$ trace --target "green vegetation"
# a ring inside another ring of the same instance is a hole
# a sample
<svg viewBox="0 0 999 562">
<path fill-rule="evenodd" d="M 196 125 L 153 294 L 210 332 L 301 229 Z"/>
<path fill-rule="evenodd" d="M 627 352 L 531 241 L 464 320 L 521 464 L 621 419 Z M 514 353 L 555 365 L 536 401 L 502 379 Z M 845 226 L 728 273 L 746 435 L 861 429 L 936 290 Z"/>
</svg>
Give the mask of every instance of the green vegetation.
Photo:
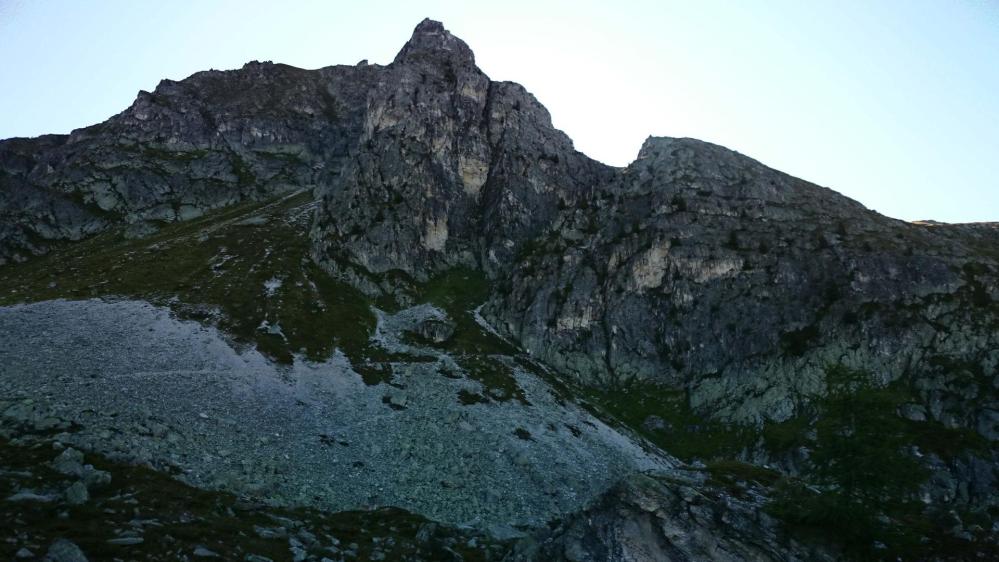
<svg viewBox="0 0 999 562">
<path fill-rule="evenodd" d="M 389 353 L 369 341 L 375 325 L 370 299 L 351 287 L 335 280 L 310 260 L 307 232 L 311 194 L 301 192 L 263 202 L 246 202 L 185 222 L 160 224 L 158 233 L 140 240 L 125 239 L 120 232 L 108 232 L 77 243 L 60 244 L 47 255 L 0 269 L 0 305 L 64 298 L 120 297 L 141 299 L 170 308 L 180 317 L 214 324 L 239 343 L 251 345 L 277 362 L 290 364 L 297 355 L 316 361 L 326 360 L 336 348 L 344 352 L 367 384 L 392 383 L 392 362 L 434 361 L 434 357 Z M 513 375 L 512 367 L 496 355 L 516 355 L 517 349 L 480 327 L 470 311 L 486 300 L 491 286 L 481 273 L 464 269 L 446 272 L 417 288 L 417 302 L 430 302 L 445 310 L 458 326 L 452 339 L 438 347 L 452 354 L 467 374 L 487 387 L 482 400 L 526 400 Z"/>
<path fill-rule="evenodd" d="M 592 409 L 631 428 L 665 450 L 685 460 L 704 460 L 709 484 L 739 496 L 752 484 L 772 489 L 768 512 L 784 521 L 796 535 L 809 540 L 845 545 L 848 559 L 873 560 L 915 559 L 929 552 L 961 552 L 971 544 L 947 535 L 915 494 L 930 474 L 912 453 L 913 446 L 947 460 L 963 454 L 988 451 L 989 443 L 975 431 L 947 428 L 935 421 L 910 421 L 897 415 L 900 405 L 917 401 L 911 390 L 901 382 L 879 387 L 868 373 L 836 364 L 826 369 L 827 394 L 808 405 L 797 416 L 780 423 L 769 422 L 758 428 L 733 426 L 710 421 L 691 410 L 685 392 L 647 383 L 634 383 L 611 392 L 583 391 Z M 805 446 L 811 452 L 801 478 L 782 477 L 778 472 L 737 460 L 743 452 L 761 444 L 774 457 Z M 936 367 L 946 363 L 952 372 L 963 372 L 972 380 L 978 377 L 970 366 L 935 358 Z M 975 514 L 965 514 L 964 521 L 973 519 Z"/>
<path fill-rule="evenodd" d="M 297 214 L 312 200 L 306 192 L 266 202 L 247 202 L 187 222 L 163 224 L 157 234 L 141 240 L 129 240 L 112 231 L 78 243 L 61 245 L 45 256 L 0 269 L 0 305 L 60 298 L 83 298 L 110 296 L 142 299 L 170 307 L 182 318 L 213 322 L 239 342 L 256 345 L 260 352 L 287 364 L 299 353 L 312 360 L 326 360 L 336 346 L 352 357 L 364 349 L 375 322 L 367 300 L 355 290 L 334 280 L 308 259 L 307 225 Z"/>
<path fill-rule="evenodd" d="M 783 349 L 788 355 L 797 357 L 802 355 L 808 350 L 812 343 L 819 335 L 818 327 L 813 324 L 801 329 L 788 332 L 782 334 L 780 340 Z"/>
<path fill-rule="evenodd" d="M 617 389 L 609 391 L 588 390 L 583 393 L 599 415 L 605 413 L 644 436 L 661 448 L 682 459 L 689 461 L 696 458 L 709 460 L 735 457 L 755 441 L 755 429 L 733 426 L 710 421 L 692 411 L 685 392 L 651 383 L 633 382 Z M 645 422 L 653 415 L 664 422 L 661 429 Z"/>
<path fill-rule="evenodd" d="M 912 422 L 897 416 L 897 408 L 912 398 L 902 385 L 875 386 L 868 373 L 833 364 L 826 371 L 828 394 L 813 406 L 815 441 L 809 445 L 812 452 L 809 465 L 801 481 L 783 480 L 776 489 L 769 511 L 803 535 L 822 540 L 832 538 L 845 546 L 851 558 L 879 560 L 907 559 L 933 551 L 950 552 L 953 540 L 936 527 L 925 512 L 925 506 L 914 496 L 929 474 L 911 453 L 912 446 L 951 456 L 977 444 L 965 432 L 946 429 L 933 422 Z"/>
<path fill-rule="evenodd" d="M 176 560 L 189 555 L 200 545 L 218 553 L 224 560 L 242 560 L 249 553 L 279 561 L 291 561 L 287 538 L 262 538 L 254 527 L 273 528 L 288 525 L 284 521 L 295 521 L 326 545 L 337 539 L 341 549 L 354 549 L 359 560 L 368 560 L 377 551 L 387 560 L 440 560 L 459 555 L 462 560 L 501 559 L 510 545 L 470 531 L 453 529 L 397 508 L 330 513 L 304 508 L 291 509 L 266 506 L 223 492 L 201 490 L 182 483 L 164 473 L 147 468 L 116 463 L 91 453 L 85 461 L 112 474 L 110 485 L 92 490 L 90 502 L 72 507 L 60 502 L 0 502 L 0 525 L 11 534 L 46 547 L 57 538 L 65 538 L 79 545 L 91 560 Z M 72 481 L 45 464 L 59 454 L 49 446 L 23 446 L 0 438 L 0 497 L 6 498 L 21 489 L 62 491 Z M 143 525 L 142 544 L 121 546 L 106 543 L 121 530 L 133 528 L 136 520 L 156 523 Z M 0 558 L 13 561 L 17 544 L 0 543 Z M 331 554 L 318 544 L 310 553 L 318 557 Z M 36 548 L 36 556 L 45 552 Z"/>
<path fill-rule="evenodd" d="M 780 473 L 774 470 L 739 461 L 719 459 L 708 462 L 705 469 L 710 476 L 709 483 L 726 489 L 732 493 L 741 493 L 741 483 L 753 484 L 768 487 L 777 483 L 780 478 Z"/>
<path fill-rule="evenodd" d="M 482 272 L 459 267 L 441 274 L 416 289 L 416 302 L 428 302 L 444 310 L 456 325 L 452 339 L 434 346 L 450 353 L 471 378 L 481 383 L 486 389 L 483 398 L 501 401 L 516 399 L 523 403 L 527 403 L 523 390 L 519 387 L 513 374 L 513 368 L 501 356 L 514 356 L 519 353 L 518 349 L 486 330 L 476 322 L 473 313 L 474 309 L 485 302 L 490 292 L 490 284 Z M 463 399 L 463 403 L 472 398 L 468 396 Z"/>
<path fill-rule="evenodd" d="M 895 413 L 906 397 L 894 387 L 879 388 L 872 385 L 869 374 L 837 365 L 826 370 L 828 394 L 822 401 L 821 414 L 816 422 L 817 440 L 812 457 L 812 479 L 820 485 L 836 488 L 837 492 L 851 501 L 874 503 L 903 496 L 914 491 L 927 476 L 916 461 L 905 449 L 910 442 L 905 421 Z"/>
<path fill-rule="evenodd" d="M 490 283 L 480 271 L 458 268 L 442 273 L 417 288 L 416 302 L 428 302 L 444 310 L 456 325 L 454 337 L 439 346 L 443 349 L 459 353 L 485 355 L 494 354 L 513 355 L 517 353 L 517 349 L 484 329 L 475 321 L 472 311 L 486 301 L 490 293 Z"/>
</svg>

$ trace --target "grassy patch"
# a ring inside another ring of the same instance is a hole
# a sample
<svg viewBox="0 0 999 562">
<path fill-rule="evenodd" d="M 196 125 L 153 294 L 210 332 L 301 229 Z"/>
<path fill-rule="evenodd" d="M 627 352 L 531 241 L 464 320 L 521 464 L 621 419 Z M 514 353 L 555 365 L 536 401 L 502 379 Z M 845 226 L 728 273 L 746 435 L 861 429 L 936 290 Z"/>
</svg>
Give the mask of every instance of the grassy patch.
<svg viewBox="0 0 999 562">
<path fill-rule="evenodd" d="M 813 420 L 807 415 L 799 415 L 783 422 L 766 422 L 762 429 L 762 435 L 766 448 L 773 453 L 782 453 L 811 443 L 806 435 L 811 427 Z"/>
<path fill-rule="evenodd" d="M 740 483 L 756 484 L 766 487 L 772 486 L 780 479 L 781 474 L 774 470 L 743 462 L 732 460 L 720 459 L 707 462 L 705 470 L 709 473 L 711 482 L 731 490 L 738 489 Z"/>
<path fill-rule="evenodd" d="M 932 553 L 951 553 L 956 544 L 946 531 L 933 524 L 924 505 L 914 496 L 930 473 L 908 452 L 915 445 L 949 459 L 969 451 L 986 450 L 985 440 L 972 431 L 947 429 L 937 422 L 913 422 L 897 416 L 898 407 L 912 398 L 905 387 L 898 383 L 882 387 L 876 386 L 868 373 L 833 364 L 826 371 L 828 394 L 813 406 L 815 438 L 811 448 L 810 462 L 803 477 L 813 488 L 801 482 L 786 482 L 779 487 L 768 509 L 805 537 L 844 544 L 850 556 L 857 559 L 888 560 L 927 557 Z M 791 425 L 785 435 L 778 432 L 783 443 L 798 443 Z"/>
<path fill-rule="evenodd" d="M 240 204 L 189 222 L 164 224 L 158 233 L 142 240 L 127 240 L 118 233 L 106 233 L 78 243 L 61 245 L 47 255 L 25 263 L 0 268 L 0 305 L 60 298 L 75 299 L 105 296 L 136 298 L 171 307 L 182 318 L 212 322 L 239 342 L 253 344 L 263 353 L 280 362 L 289 363 L 297 353 L 315 361 L 328 358 L 336 346 L 352 356 L 365 347 L 375 322 L 367 301 L 358 291 L 329 277 L 308 259 L 307 220 L 300 216 L 311 201 L 310 193 L 302 193 L 276 200 Z"/>
<path fill-rule="evenodd" d="M 514 356 L 520 353 L 518 349 L 485 329 L 474 319 L 473 310 L 485 302 L 490 292 L 490 284 L 482 272 L 466 269 L 454 269 L 439 275 L 417 288 L 416 302 L 428 302 L 444 310 L 455 324 L 454 335 L 446 342 L 432 345 L 437 348 L 449 352 L 455 360 L 467 373 L 469 377 L 485 386 L 485 393 L 489 398 L 499 401 L 514 399 L 527 403 L 523 390 L 518 385 L 511 366 L 498 356 Z"/>
<path fill-rule="evenodd" d="M 296 528 L 287 526 L 288 519 L 320 540 L 318 545 L 306 548 L 312 556 L 340 556 L 326 549 L 336 538 L 339 549 L 355 551 L 357 559 L 366 560 L 377 550 L 388 560 L 425 560 L 450 559 L 455 551 L 465 560 L 501 559 L 509 545 L 473 532 L 430 523 L 426 518 L 395 508 L 335 513 L 326 513 L 312 509 L 289 509 L 268 507 L 221 492 L 205 491 L 185 485 L 158 471 L 111 462 L 95 454 L 86 454 L 86 462 L 113 474 L 110 485 L 92 490 L 90 501 L 77 507 L 58 502 L 0 502 L 0 528 L 19 538 L 16 543 L 0 542 L 0 557 L 10 561 L 21 546 L 28 545 L 40 557 L 55 538 L 66 538 L 77 544 L 91 560 L 175 560 L 188 558 L 197 546 L 204 546 L 227 560 L 242 560 L 249 553 L 280 561 L 292 560 L 287 538 L 260 538 L 254 527 L 286 527 L 290 536 L 296 535 Z M 6 498 L 19 489 L 62 491 L 72 480 L 50 469 L 46 464 L 59 453 L 48 446 L 16 446 L 0 438 L 0 497 Z M 143 543 L 126 547 L 106 543 L 117 536 L 116 530 L 130 529 L 136 519 L 154 522 L 143 526 Z"/>
<path fill-rule="evenodd" d="M 463 389 L 459 391 L 458 396 L 459 402 L 463 405 L 467 406 L 482 403 L 488 403 L 489 399 L 478 393 L 474 393 Z"/>
<path fill-rule="evenodd" d="M 417 302 L 428 302 L 444 310 L 456 324 L 454 336 L 439 347 L 446 350 L 469 354 L 492 354 L 515 355 L 518 349 L 482 328 L 475 320 L 472 311 L 486 301 L 490 293 L 490 284 L 482 272 L 461 268 L 440 274 L 418 288 L 416 298 Z"/>
<path fill-rule="evenodd" d="M 604 412 L 647 438 L 658 446 L 684 460 L 702 459 L 706 460 L 732 458 L 755 441 L 755 429 L 728 425 L 710 421 L 691 410 L 686 395 L 683 391 L 648 383 L 635 382 L 619 389 L 604 392 L 593 390 L 586 391 L 586 397 L 595 406 L 597 415 Z M 655 416 L 666 422 L 661 429 L 646 423 L 650 416 Z"/>
</svg>

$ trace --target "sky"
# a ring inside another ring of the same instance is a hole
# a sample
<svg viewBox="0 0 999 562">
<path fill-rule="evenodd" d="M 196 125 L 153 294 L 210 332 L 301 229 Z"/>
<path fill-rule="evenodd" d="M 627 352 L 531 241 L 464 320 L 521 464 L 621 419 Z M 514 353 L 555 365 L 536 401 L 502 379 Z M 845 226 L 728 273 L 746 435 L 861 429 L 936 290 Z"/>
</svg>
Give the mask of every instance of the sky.
<svg viewBox="0 0 999 562">
<path fill-rule="evenodd" d="M 782 171 L 838 191 L 883 214 L 905 220 L 933 219 L 950 222 L 999 221 L 999 0 L 930 0 L 602 1 L 516 0 L 492 1 L 266 1 L 0 0 L 0 138 L 67 132 L 105 119 L 129 106 L 139 90 L 152 90 L 162 78 L 178 80 L 200 70 L 237 68 L 251 60 L 270 60 L 308 69 L 363 60 L 387 65 L 424 17 L 435 18 L 472 47 L 479 67 L 493 79 L 523 83 L 550 111 L 555 125 L 573 138 L 577 149 L 607 164 L 627 166 L 649 135 L 697 138 L 726 146 Z"/>
</svg>

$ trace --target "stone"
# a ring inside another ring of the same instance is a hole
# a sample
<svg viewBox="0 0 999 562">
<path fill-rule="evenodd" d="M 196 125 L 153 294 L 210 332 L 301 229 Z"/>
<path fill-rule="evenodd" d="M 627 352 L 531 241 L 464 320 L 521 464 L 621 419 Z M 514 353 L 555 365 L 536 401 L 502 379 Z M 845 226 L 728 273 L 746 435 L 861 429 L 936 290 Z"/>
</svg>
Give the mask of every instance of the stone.
<svg viewBox="0 0 999 562">
<path fill-rule="evenodd" d="M 30 490 L 21 490 L 10 496 L 5 501 L 14 502 L 29 502 L 48 503 L 55 500 L 56 496 L 48 494 L 40 494 Z"/>
<path fill-rule="evenodd" d="M 106 542 L 111 545 L 120 546 L 132 546 L 142 544 L 144 543 L 144 538 L 140 537 L 118 537 L 106 540 Z"/>
<path fill-rule="evenodd" d="M 389 394 L 389 403 L 393 405 L 401 408 L 405 407 L 408 401 L 408 397 L 404 392 L 393 389 Z"/>
<path fill-rule="evenodd" d="M 82 475 L 83 471 L 83 465 L 84 457 L 83 453 L 71 447 L 63 450 L 51 463 L 53 469 L 65 475 L 78 476 Z"/>
<path fill-rule="evenodd" d="M 415 332 L 424 339 L 435 344 L 441 344 L 447 342 L 454 335 L 455 329 L 454 323 L 446 320 L 432 319 L 425 319 L 416 325 Z"/>
<path fill-rule="evenodd" d="M 86 485 L 81 481 L 77 481 L 68 487 L 64 493 L 67 503 L 76 506 L 82 505 L 89 501 L 90 497 Z"/>
<path fill-rule="evenodd" d="M 22 547 L 15 554 L 15 558 L 20 559 L 30 559 L 35 557 L 34 553 L 30 550 Z"/>
<path fill-rule="evenodd" d="M 197 558 L 218 558 L 221 556 L 219 554 L 202 546 L 198 546 L 193 551 L 192 555 Z"/>
<path fill-rule="evenodd" d="M 82 472 L 82 481 L 88 489 L 105 487 L 111 483 L 112 477 L 110 473 L 106 471 L 96 469 L 91 465 L 84 465 Z"/>
<path fill-rule="evenodd" d="M 288 537 L 287 529 L 283 527 L 268 527 L 254 526 L 254 531 L 260 538 L 267 539 L 284 539 Z"/>
<path fill-rule="evenodd" d="M 910 404 L 903 404 L 899 409 L 899 413 L 902 417 L 912 421 L 926 421 L 927 418 L 926 414 L 926 410 L 922 405 L 909 403 Z"/>
<path fill-rule="evenodd" d="M 44 558 L 45 562 L 87 562 L 87 558 L 81 549 L 74 543 L 65 539 L 56 539 L 50 546 Z"/>
</svg>

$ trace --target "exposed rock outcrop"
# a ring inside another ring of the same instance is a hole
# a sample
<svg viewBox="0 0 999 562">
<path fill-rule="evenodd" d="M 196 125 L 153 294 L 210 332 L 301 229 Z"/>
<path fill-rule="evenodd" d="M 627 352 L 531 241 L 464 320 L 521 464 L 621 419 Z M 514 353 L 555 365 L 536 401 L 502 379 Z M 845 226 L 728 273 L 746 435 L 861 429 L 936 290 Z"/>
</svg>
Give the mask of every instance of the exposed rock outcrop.
<svg viewBox="0 0 999 562">
<path fill-rule="evenodd" d="M 718 562 L 757 561 L 830 561 L 839 559 L 834 550 L 803 545 L 786 536 L 778 521 L 762 512 L 763 498 L 758 496 L 741 499 L 716 491 L 707 493 L 697 484 L 640 475 L 623 482 L 606 494 L 600 502 L 566 520 L 534 542 L 522 542 L 518 555 L 529 559 L 583 562 L 681 562 L 706 561 Z"/>
</svg>

